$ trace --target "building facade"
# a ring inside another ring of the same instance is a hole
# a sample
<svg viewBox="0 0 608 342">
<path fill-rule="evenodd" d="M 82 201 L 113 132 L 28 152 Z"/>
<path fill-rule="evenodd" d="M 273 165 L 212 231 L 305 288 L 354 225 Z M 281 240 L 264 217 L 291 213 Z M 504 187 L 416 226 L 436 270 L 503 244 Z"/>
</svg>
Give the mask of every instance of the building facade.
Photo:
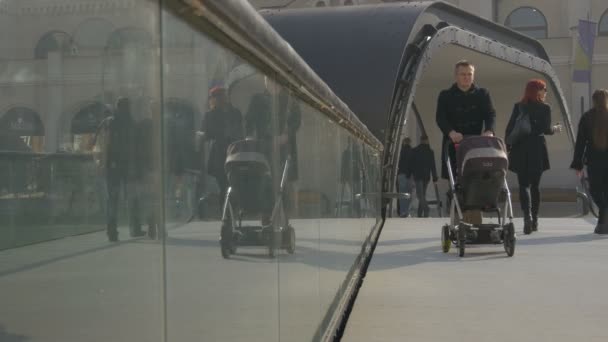
<svg viewBox="0 0 608 342">
<path fill-rule="evenodd" d="M 539 40 L 547 52 L 553 65 L 557 72 L 574 122 L 580 117 L 581 112 L 589 108 L 590 93 L 595 89 L 608 87 L 606 80 L 608 76 L 608 2 L 601 0 L 578 1 L 560 0 L 544 0 L 538 1 L 518 0 L 447 0 L 445 1 L 486 19 L 508 27 Z M 589 70 L 591 77 L 589 81 L 582 82 L 573 77 L 577 64 L 576 55 L 579 38 L 578 34 L 579 20 L 590 21 L 593 28 L 594 46 L 590 60 Z M 259 8 L 277 8 L 285 6 L 291 8 L 360 5 L 387 2 L 399 2 L 403 0 L 316 0 L 277 1 L 251 0 L 252 4 Z"/>
</svg>

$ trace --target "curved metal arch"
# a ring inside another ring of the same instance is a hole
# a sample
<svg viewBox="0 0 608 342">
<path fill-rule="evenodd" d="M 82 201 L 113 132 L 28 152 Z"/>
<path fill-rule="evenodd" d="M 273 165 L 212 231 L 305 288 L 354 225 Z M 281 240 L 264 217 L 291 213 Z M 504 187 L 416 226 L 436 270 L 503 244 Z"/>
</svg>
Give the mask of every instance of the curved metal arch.
<svg viewBox="0 0 608 342">
<path fill-rule="evenodd" d="M 467 37 L 462 45 L 483 54 L 489 54 L 478 42 L 500 42 L 500 51 L 515 51 L 512 63 L 517 64 L 530 60 L 530 69 L 542 64 L 552 86 L 560 96 L 562 111 L 568 113 L 559 85 L 559 81 L 550 67 L 549 57 L 540 42 L 511 29 L 476 16 L 443 2 L 415 2 L 345 8 L 311 9 L 280 11 L 269 10 L 261 12 L 268 21 L 351 108 L 384 144 L 383 170 L 383 191 L 389 192 L 393 190 L 404 115 L 411 106 L 420 66 L 430 42 L 439 42 L 444 34 L 436 35 L 447 28 L 466 33 Z M 568 134 L 572 138 L 572 129 L 567 115 Z M 508 61 L 510 56 L 504 55 L 503 60 Z"/>
<path fill-rule="evenodd" d="M 430 40 L 420 57 L 420 61 L 408 82 L 411 86 L 409 92 L 400 95 L 408 101 L 399 111 L 392 114 L 396 116 L 395 122 L 405 122 L 406 116 L 415 106 L 414 102 L 417 86 L 421 81 L 422 77 L 427 70 L 434 55 L 440 53 L 443 48 L 449 45 L 454 45 L 482 53 L 486 55 L 542 74 L 547 77 L 549 85 L 557 96 L 569 140 L 573 144 L 575 140 L 574 129 L 568 107 L 557 75 L 549 62 L 520 50 L 460 28 L 450 26 L 439 30 Z M 395 151 L 385 158 L 385 163 L 389 165 L 397 165 L 401 144 L 393 144 Z M 395 128 L 393 140 L 399 142 L 403 138 L 402 125 Z M 388 170 L 389 184 L 395 184 L 397 176 L 394 168 Z M 386 151 L 392 151 L 387 145 Z"/>
<path fill-rule="evenodd" d="M 386 140 L 386 125 L 397 86 L 398 76 L 407 64 L 407 60 L 416 49 L 416 42 L 423 36 L 428 36 L 438 29 L 450 25 L 462 28 L 493 40 L 500 41 L 547 61 L 549 57 L 538 41 L 508 28 L 476 16 L 444 2 L 431 2 L 394 3 L 390 4 L 286 10 L 265 10 L 260 12 L 270 24 L 296 51 L 330 87 L 359 117 L 378 139 Z"/>
</svg>

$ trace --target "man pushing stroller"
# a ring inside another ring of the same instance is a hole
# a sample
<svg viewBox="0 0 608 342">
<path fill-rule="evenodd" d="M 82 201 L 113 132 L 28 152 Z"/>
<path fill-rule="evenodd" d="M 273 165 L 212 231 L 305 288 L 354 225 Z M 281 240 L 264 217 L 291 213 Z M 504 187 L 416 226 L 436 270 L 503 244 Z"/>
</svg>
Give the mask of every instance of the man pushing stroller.
<svg viewBox="0 0 608 342">
<path fill-rule="evenodd" d="M 452 241 L 458 246 L 460 257 L 464 256 L 466 243 L 489 243 L 494 244 L 503 243 L 508 256 L 514 255 L 516 237 L 512 219 L 512 208 L 506 176 L 508 165 L 506 149 L 503 141 L 494 137 L 495 111 L 488 91 L 473 84 L 475 66 L 465 61 L 459 61 L 455 67 L 456 83 L 449 89 L 442 91 L 439 96 L 437 108 L 437 122 L 444 135 L 442 155 L 442 176 L 449 179 L 451 200 L 450 209 L 451 222 L 442 228 L 442 248 L 445 253 L 449 251 Z M 497 213 L 498 223 L 482 224 L 482 211 Z M 501 193 L 506 194 L 506 202 L 503 212 L 499 207 L 499 198 Z"/>
<path fill-rule="evenodd" d="M 439 95 L 437 104 L 436 121 L 443 134 L 442 146 L 445 150 L 447 140 L 453 143 L 448 145 L 451 164 L 451 169 L 456 173 L 456 152 L 453 144 L 458 144 L 463 140 L 464 136 L 477 135 L 494 136 L 496 113 L 489 92 L 484 88 L 476 86 L 474 82 L 475 65 L 463 59 L 455 64 L 455 83 L 449 88 L 442 91 Z M 481 224 L 481 211 L 472 210 L 464 213 L 465 220 L 472 223 Z M 444 156 L 446 151 L 442 149 L 442 178 L 448 179 L 447 165 Z"/>
</svg>

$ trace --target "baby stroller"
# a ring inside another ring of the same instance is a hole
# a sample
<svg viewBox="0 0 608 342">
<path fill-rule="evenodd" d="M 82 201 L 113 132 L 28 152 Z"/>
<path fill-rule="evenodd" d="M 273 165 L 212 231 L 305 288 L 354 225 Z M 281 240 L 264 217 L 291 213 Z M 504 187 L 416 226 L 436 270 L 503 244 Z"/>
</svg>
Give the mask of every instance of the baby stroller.
<svg viewBox="0 0 608 342">
<path fill-rule="evenodd" d="M 278 248 L 282 248 L 292 255 L 295 251 L 295 230 L 289 224 L 283 203 L 291 157 L 288 156 L 283 169 L 279 192 L 274 202 L 272 179 L 270 165 L 259 140 L 251 139 L 245 139 L 234 143 L 229 146 L 225 166 L 229 185 L 223 207 L 221 234 L 220 239 L 221 253 L 224 258 L 229 258 L 231 254 L 235 254 L 238 246 L 266 246 L 269 257 L 274 257 Z M 269 222 L 253 226 L 244 226 L 242 221 L 245 215 L 268 215 L 270 214 Z"/>
<path fill-rule="evenodd" d="M 450 224 L 443 225 L 441 237 L 443 253 L 449 252 L 452 242 L 459 248 L 459 256 L 464 257 L 466 244 L 503 244 L 506 252 L 509 257 L 514 255 L 516 238 L 512 217 L 512 209 L 511 196 L 506 179 L 508 160 L 504 143 L 501 139 L 494 137 L 472 136 L 464 139 L 459 145 L 455 145 L 457 159 L 455 176 L 449 153 L 450 142 L 446 143 L 445 154 L 450 186 L 449 197 L 451 197 L 450 210 Z M 475 224 L 464 220 L 463 213 L 467 210 L 479 210 L 497 214 L 498 223 Z M 505 205 L 502 213 L 499 207 L 499 200 L 501 196 L 505 197 Z M 505 222 L 508 216 L 509 222 Z"/>
</svg>

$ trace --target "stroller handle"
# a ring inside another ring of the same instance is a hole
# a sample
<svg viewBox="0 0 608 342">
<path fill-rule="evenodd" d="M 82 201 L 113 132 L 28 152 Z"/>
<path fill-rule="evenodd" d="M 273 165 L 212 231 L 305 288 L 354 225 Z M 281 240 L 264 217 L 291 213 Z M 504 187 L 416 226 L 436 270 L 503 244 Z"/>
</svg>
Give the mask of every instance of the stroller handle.
<svg viewBox="0 0 608 342">
<path fill-rule="evenodd" d="M 450 145 L 454 145 L 456 151 L 458 150 L 459 146 L 462 142 L 468 138 L 482 136 L 480 135 L 463 135 L 463 139 L 458 143 L 454 143 L 450 138 L 448 135 L 444 147 L 444 157 L 449 163 L 449 151 Z"/>
<path fill-rule="evenodd" d="M 290 170 L 291 166 L 291 158 L 292 160 L 291 154 L 287 154 L 287 158 L 286 158 L 283 170 L 280 185 L 281 192 L 285 188 Z"/>
<path fill-rule="evenodd" d="M 458 150 L 460 143 L 453 143 L 451 139 L 448 136 L 447 139 L 445 143 L 443 151 L 444 151 L 444 158 L 448 165 L 450 164 L 450 155 L 449 150 L 450 152 L 450 146 L 452 145 L 454 146 L 456 151 Z M 464 140 L 466 137 L 462 139 Z"/>
</svg>

